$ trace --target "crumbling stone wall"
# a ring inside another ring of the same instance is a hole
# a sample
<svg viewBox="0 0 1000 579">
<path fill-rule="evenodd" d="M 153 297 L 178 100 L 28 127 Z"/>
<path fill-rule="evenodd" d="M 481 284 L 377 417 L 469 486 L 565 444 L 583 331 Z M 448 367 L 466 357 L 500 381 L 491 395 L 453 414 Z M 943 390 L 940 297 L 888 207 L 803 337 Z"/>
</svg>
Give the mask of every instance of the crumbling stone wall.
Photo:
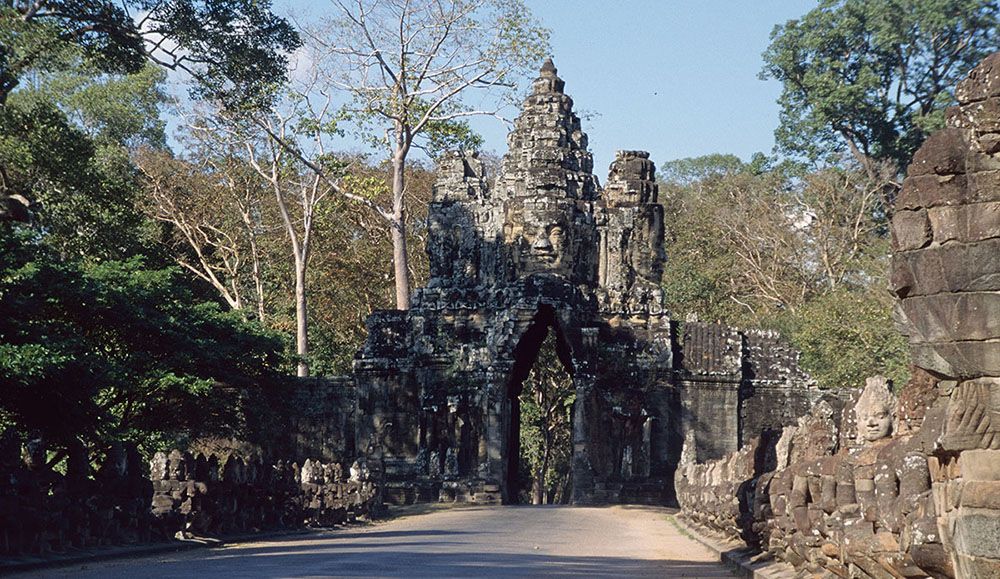
<svg viewBox="0 0 1000 579">
<path fill-rule="evenodd" d="M 909 337 L 915 364 L 930 371 L 938 380 L 936 386 L 942 402 L 933 408 L 933 427 L 929 415 L 922 428 L 934 427 L 937 435 L 927 453 L 934 493 L 938 532 L 949 551 L 955 574 L 966 577 L 1000 575 L 1000 154 L 1000 53 L 995 53 L 983 61 L 955 90 L 959 105 L 948 112 L 949 127 L 931 137 L 915 156 L 899 202 L 902 209 L 892 221 L 896 250 L 892 273 L 892 289 L 899 299 L 899 326 Z"/>
<path fill-rule="evenodd" d="M 897 326 L 909 338 L 914 366 L 911 380 L 894 399 L 880 380 L 870 381 L 853 408 L 839 423 L 825 412 L 803 420 L 775 441 L 762 439 L 723 459 L 697 464 L 693 443 L 677 473 L 677 488 L 683 516 L 694 523 L 742 539 L 802 569 L 845 577 L 1000 577 L 1000 155 L 1000 53 L 987 57 L 955 90 L 960 105 L 948 111 L 949 127 L 931 136 L 915 155 L 896 205 L 892 226 L 894 254 L 889 285 L 898 299 Z"/>
<path fill-rule="evenodd" d="M 81 444 L 69 450 L 65 475 L 45 466 L 45 444 L 36 438 L 23 445 L 13 431 L 7 431 L 0 441 L 0 563 L 6 558 L 104 546 L 169 540 L 180 534 L 206 536 L 310 525 L 323 526 L 341 523 L 350 518 L 368 514 L 374 504 L 380 503 L 375 473 L 361 462 L 346 470 L 339 464 L 305 460 L 300 468 L 296 463 L 280 461 L 273 463 L 231 455 L 222 460 L 216 456 L 192 455 L 177 450 L 156 454 L 149 463 L 149 476 L 136 448 L 127 444 L 114 444 L 98 470 L 91 472 L 89 455 Z"/>
<path fill-rule="evenodd" d="M 122 444 L 113 445 L 97 472 L 91 472 L 90 456 L 81 444 L 69 449 L 65 474 L 53 471 L 46 466 L 46 446 L 41 439 L 30 439 L 25 446 L 13 430 L 7 430 L 0 438 L 0 556 L 6 557 L 112 544 L 135 543 L 151 540 L 153 527 L 149 506 L 152 489 L 148 478 L 143 475 L 141 459 L 134 447 Z"/>
<path fill-rule="evenodd" d="M 304 526 L 329 526 L 342 523 L 353 517 L 367 515 L 377 489 L 371 474 L 360 462 L 347 472 L 340 463 L 325 463 L 306 459 L 301 466 L 280 460 L 272 464 L 253 458 L 246 459 L 235 454 L 222 459 L 214 455 L 193 455 L 175 449 L 168 453 L 156 453 L 150 462 L 150 476 L 152 480 L 152 514 L 155 526 L 167 537 L 171 531 L 202 536 Z"/>
<path fill-rule="evenodd" d="M 778 436 L 761 436 L 737 452 L 717 460 L 698 463 L 692 451 L 677 472 L 677 490 L 683 517 L 692 523 L 745 542 L 812 573 L 829 573 L 844 577 L 949 577 L 954 575 L 942 536 L 937 530 L 927 451 L 933 440 L 929 431 L 914 430 L 915 411 L 926 412 L 926 403 L 937 403 L 927 392 L 934 387 L 930 376 L 918 370 L 897 401 L 882 378 L 872 378 L 842 420 L 825 401 Z"/>
</svg>

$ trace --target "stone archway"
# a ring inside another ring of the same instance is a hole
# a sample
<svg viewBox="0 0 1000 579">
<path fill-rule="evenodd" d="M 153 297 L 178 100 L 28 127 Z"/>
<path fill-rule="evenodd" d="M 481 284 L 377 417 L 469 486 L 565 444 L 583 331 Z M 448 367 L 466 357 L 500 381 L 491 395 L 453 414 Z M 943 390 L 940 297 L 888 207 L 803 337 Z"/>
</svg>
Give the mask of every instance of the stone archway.
<svg viewBox="0 0 1000 579">
<path fill-rule="evenodd" d="M 454 153 L 442 159 L 428 214 L 429 282 L 414 292 L 410 310 L 376 312 L 368 319 L 368 339 L 354 362 L 357 390 L 356 454 L 377 453 L 390 485 L 389 499 L 402 502 L 421 500 L 507 502 L 517 458 L 515 395 L 537 357 L 539 345 L 550 330 L 557 333 L 561 361 L 572 376 L 575 393 L 572 441 L 572 503 L 670 502 L 681 440 L 690 429 L 707 456 L 738 447 L 761 430 L 795 423 L 819 394 L 797 366 L 797 354 L 769 334 L 740 331 L 711 324 L 685 323 L 682 331 L 665 310 L 662 291 L 664 222 L 652 160 L 643 151 L 619 151 L 603 189 L 594 175 L 586 135 L 552 63 L 545 62 L 511 134 L 499 176 L 491 183 L 477 154 Z"/>
<path fill-rule="evenodd" d="M 521 411 L 521 395 L 524 383 L 532 370 L 539 362 L 539 357 L 543 343 L 550 334 L 554 335 L 557 356 L 559 363 L 572 380 L 575 374 L 571 347 L 559 323 L 554 307 L 547 304 L 541 304 L 531 322 L 521 336 L 512 352 L 513 364 L 506 386 L 503 441 L 505 470 L 502 487 L 502 497 L 505 504 L 516 503 L 520 476 L 520 467 L 521 451 L 520 445 Z"/>
</svg>

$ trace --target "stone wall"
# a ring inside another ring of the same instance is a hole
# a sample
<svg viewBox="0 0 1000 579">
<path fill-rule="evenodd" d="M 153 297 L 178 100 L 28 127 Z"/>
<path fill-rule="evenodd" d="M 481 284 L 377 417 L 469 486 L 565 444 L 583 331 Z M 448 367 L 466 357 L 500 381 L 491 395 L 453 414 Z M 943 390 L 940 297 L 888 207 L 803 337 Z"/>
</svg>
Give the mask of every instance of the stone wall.
<svg viewBox="0 0 1000 579">
<path fill-rule="evenodd" d="M 97 547 L 165 541 L 178 536 L 207 536 L 306 526 L 327 526 L 367 513 L 380 498 L 371 471 L 359 462 L 346 472 L 340 464 L 305 460 L 301 467 L 289 461 L 268 462 L 231 455 L 222 460 L 216 456 L 192 455 L 175 450 L 168 453 L 157 453 L 149 463 L 149 476 L 137 449 L 125 444 L 114 444 L 95 473 L 90 471 L 91 458 L 81 444 L 69 451 L 65 475 L 45 466 L 46 450 L 40 439 L 24 444 L 9 430 L 0 445 L 0 561 L 21 556 Z"/>
<path fill-rule="evenodd" d="M 325 463 L 306 459 L 301 466 L 280 460 L 273 464 L 234 455 L 221 459 L 214 455 L 196 455 L 174 450 L 168 453 L 158 453 L 150 460 L 150 476 L 152 480 L 152 514 L 155 526 L 194 535 L 213 535 L 305 526 L 329 526 L 342 523 L 355 516 L 366 515 L 376 494 L 376 487 L 370 472 L 360 462 L 346 472 L 341 463 Z"/>
<path fill-rule="evenodd" d="M 683 408 L 681 432 L 693 432 L 698 456 L 703 460 L 716 459 L 738 450 L 763 432 L 774 431 L 793 424 L 821 401 L 826 401 L 839 417 L 846 401 L 843 391 L 818 389 L 810 378 L 799 366 L 799 352 L 790 347 L 775 331 L 742 330 L 722 325 L 697 322 L 677 323 L 672 380 L 680 385 L 680 398 Z"/>
<path fill-rule="evenodd" d="M 1000 205 L 1000 53 L 987 57 L 955 90 L 959 105 L 948 112 L 949 127 L 931 136 L 915 155 L 898 199 L 892 225 L 894 254 L 890 282 L 898 301 L 896 324 L 909 338 L 914 366 L 911 379 L 895 400 L 881 380 L 871 380 L 852 409 L 838 421 L 833 411 L 822 407 L 777 438 L 765 436 L 720 459 L 698 463 L 694 442 L 687 449 L 675 480 L 683 517 L 695 524 L 740 539 L 806 571 L 844 577 L 1000 577 Z"/>
<path fill-rule="evenodd" d="M 801 418 L 796 426 L 785 428 L 779 436 L 763 436 L 722 459 L 699 463 L 691 452 L 677 472 L 676 485 L 683 518 L 696 525 L 736 538 L 777 558 L 814 573 L 827 572 L 840 577 L 954 577 L 946 543 L 937 528 L 936 509 L 928 463 L 935 436 L 932 429 L 914 429 L 928 407 L 940 406 L 932 376 L 916 369 L 915 377 L 903 390 L 898 402 L 882 379 L 871 379 L 852 410 L 839 422 L 831 406 L 820 402 L 811 415 Z"/>
</svg>

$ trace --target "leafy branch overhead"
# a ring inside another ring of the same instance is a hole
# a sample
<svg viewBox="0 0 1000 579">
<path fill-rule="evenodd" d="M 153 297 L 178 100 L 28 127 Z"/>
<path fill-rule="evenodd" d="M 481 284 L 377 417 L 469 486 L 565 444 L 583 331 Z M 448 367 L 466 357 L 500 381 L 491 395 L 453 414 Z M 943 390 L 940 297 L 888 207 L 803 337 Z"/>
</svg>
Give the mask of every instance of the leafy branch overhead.
<svg viewBox="0 0 1000 579">
<path fill-rule="evenodd" d="M 272 13 L 269 1 L 245 0 L 70 0 L 14 0 L 0 10 L 0 102 L 4 101 L 26 71 L 64 65 L 70 53 L 77 51 L 88 62 L 104 73 L 137 73 L 148 59 L 167 68 L 185 71 L 197 81 L 192 86 L 193 95 L 222 102 L 229 110 L 268 105 L 275 88 L 285 81 L 289 54 L 299 46 L 299 35 L 288 22 Z"/>
</svg>

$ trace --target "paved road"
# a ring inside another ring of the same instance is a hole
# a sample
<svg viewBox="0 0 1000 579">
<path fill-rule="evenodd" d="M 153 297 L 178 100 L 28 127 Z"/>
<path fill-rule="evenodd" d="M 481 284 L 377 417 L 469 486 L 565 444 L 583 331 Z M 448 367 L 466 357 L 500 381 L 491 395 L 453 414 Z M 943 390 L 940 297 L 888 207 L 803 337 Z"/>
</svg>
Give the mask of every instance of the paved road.
<svg viewBox="0 0 1000 579">
<path fill-rule="evenodd" d="M 728 578 L 733 577 L 706 548 L 681 534 L 668 520 L 667 509 L 622 506 L 602 508 L 562 507 L 472 507 L 432 511 L 358 529 L 337 530 L 293 536 L 271 541 L 238 544 L 218 549 L 203 549 L 145 558 L 92 564 L 44 571 L 22 577 L 114 578 L 119 577 L 167 578 L 184 577 L 216 578 L 231 577 L 326 577 L 333 576 L 376 577 L 565 576 L 569 575 Z"/>
</svg>

